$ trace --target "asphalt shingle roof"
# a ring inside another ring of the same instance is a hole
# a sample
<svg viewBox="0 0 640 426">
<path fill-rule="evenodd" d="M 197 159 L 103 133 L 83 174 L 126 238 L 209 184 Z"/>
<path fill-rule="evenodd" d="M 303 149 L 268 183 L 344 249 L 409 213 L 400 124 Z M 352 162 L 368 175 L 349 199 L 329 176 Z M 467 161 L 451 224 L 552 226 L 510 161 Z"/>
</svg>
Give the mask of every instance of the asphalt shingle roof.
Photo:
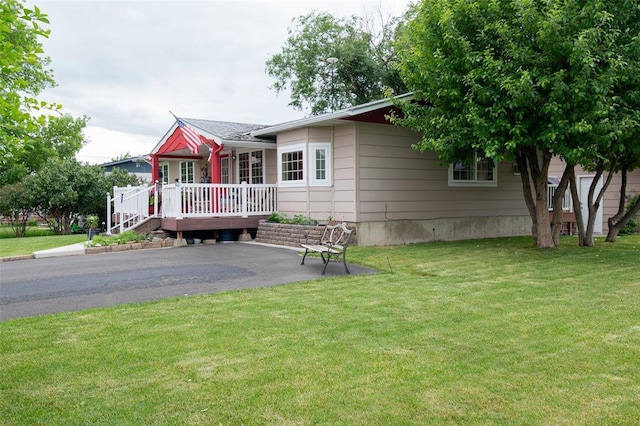
<svg viewBox="0 0 640 426">
<path fill-rule="evenodd" d="M 229 122 L 208 120 L 184 118 L 183 121 L 193 126 L 196 130 L 200 129 L 205 131 L 224 140 L 264 142 L 272 140 L 272 138 L 257 138 L 250 135 L 250 132 L 269 127 L 271 126 L 267 125 Z"/>
</svg>

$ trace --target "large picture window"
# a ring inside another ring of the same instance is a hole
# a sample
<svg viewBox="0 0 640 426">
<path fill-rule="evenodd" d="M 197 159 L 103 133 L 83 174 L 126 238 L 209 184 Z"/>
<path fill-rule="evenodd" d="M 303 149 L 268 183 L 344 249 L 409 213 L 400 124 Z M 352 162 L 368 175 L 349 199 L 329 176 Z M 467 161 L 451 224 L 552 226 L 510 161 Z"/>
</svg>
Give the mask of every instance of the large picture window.
<svg viewBox="0 0 640 426">
<path fill-rule="evenodd" d="M 484 158 L 475 154 L 466 161 L 457 162 L 449 166 L 449 186 L 497 186 L 497 169 L 495 163 L 492 159 Z"/>
</svg>

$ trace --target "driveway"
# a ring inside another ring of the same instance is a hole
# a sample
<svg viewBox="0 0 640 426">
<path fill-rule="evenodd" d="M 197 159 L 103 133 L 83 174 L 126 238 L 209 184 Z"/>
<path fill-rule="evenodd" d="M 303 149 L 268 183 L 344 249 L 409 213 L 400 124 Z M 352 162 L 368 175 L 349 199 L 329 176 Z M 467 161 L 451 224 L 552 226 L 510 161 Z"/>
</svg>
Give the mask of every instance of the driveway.
<svg viewBox="0 0 640 426">
<path fill-rule="evenodd" d="M 0 320 L 68 311 L 76 311 L 90 308 L 156 300 L 171 297 L 207 294 L 244 288 L 265 287 L 299 281 L 322 279 L 321 273 L 323 265 L 319 258 L 307 258 L 304 266 L 300 265 L 301 257 L 298 251 L 289 249 L 255 244 L 231 243 L 98 254 L 11 261 L 0 263 Z M 341 263 L 331 263 L 324 277 L 345 276 L 344 268 Z M 376 271 L 349 264 L 351 274 L 372 274 Z"/>
</svg>

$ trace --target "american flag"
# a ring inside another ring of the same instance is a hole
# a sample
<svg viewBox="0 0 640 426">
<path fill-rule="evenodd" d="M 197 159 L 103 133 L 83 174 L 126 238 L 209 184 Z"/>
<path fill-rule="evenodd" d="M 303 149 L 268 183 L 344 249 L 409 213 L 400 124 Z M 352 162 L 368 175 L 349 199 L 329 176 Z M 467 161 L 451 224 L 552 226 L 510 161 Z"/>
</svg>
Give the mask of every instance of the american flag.
<svg viewBox="0 0 640 426">
<path fill-rule="evenodd" d="M 178 126 L 179 126 L 186 141 L 189 149 L 193 154 L 199 154 L 200 152 L 199 147 L 202 142 L 198 133 L 190 126 L 184 122 L 180 119 L 176 117 Z"/>
</svg>

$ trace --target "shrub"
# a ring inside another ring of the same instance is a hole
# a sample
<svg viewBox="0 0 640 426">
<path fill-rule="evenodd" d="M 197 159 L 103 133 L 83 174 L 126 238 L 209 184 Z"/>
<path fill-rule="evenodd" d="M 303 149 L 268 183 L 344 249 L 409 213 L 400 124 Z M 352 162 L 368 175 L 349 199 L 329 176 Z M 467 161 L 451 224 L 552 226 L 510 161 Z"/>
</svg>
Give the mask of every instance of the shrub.
<svg viewBox="0 0 640 426">
<path fill-rule="evenodd" d="M 640 225 L 640 221 L 636 217 L 632 217 L 621 229 L 617 235 L 634 235 L 635 231 Z M 626 206 L 625 213 L 629 211 L 637 202 L 640 202 L 640 195 L 637 195 L 628 202 Z"/>
<path fill-rule="evenodd" d="M 316 219 L 312 219 L 300 214 L 295 216 L 291 219 L 288 218 L 287 215 L 274 212 L 267 218 L 267 222 L 288 224 L 305 225 L 316 225 L 320 222 Z"/>
<path fill-rule="evenodd" d="M 125 244 L 129 242 L 139 242 L 143 241 L 148 240 L 148 236 L 144 234 L 139 234 L 134 231 L 126 231 L 125 233 L 108 236 L 104 235 L 98 235 L 92 238 L 92 239 L 87 245 L 92 247 L 99 246 L 107 246 L 112 244 L 116 244 L 120 245 Z"/>
</svg>

